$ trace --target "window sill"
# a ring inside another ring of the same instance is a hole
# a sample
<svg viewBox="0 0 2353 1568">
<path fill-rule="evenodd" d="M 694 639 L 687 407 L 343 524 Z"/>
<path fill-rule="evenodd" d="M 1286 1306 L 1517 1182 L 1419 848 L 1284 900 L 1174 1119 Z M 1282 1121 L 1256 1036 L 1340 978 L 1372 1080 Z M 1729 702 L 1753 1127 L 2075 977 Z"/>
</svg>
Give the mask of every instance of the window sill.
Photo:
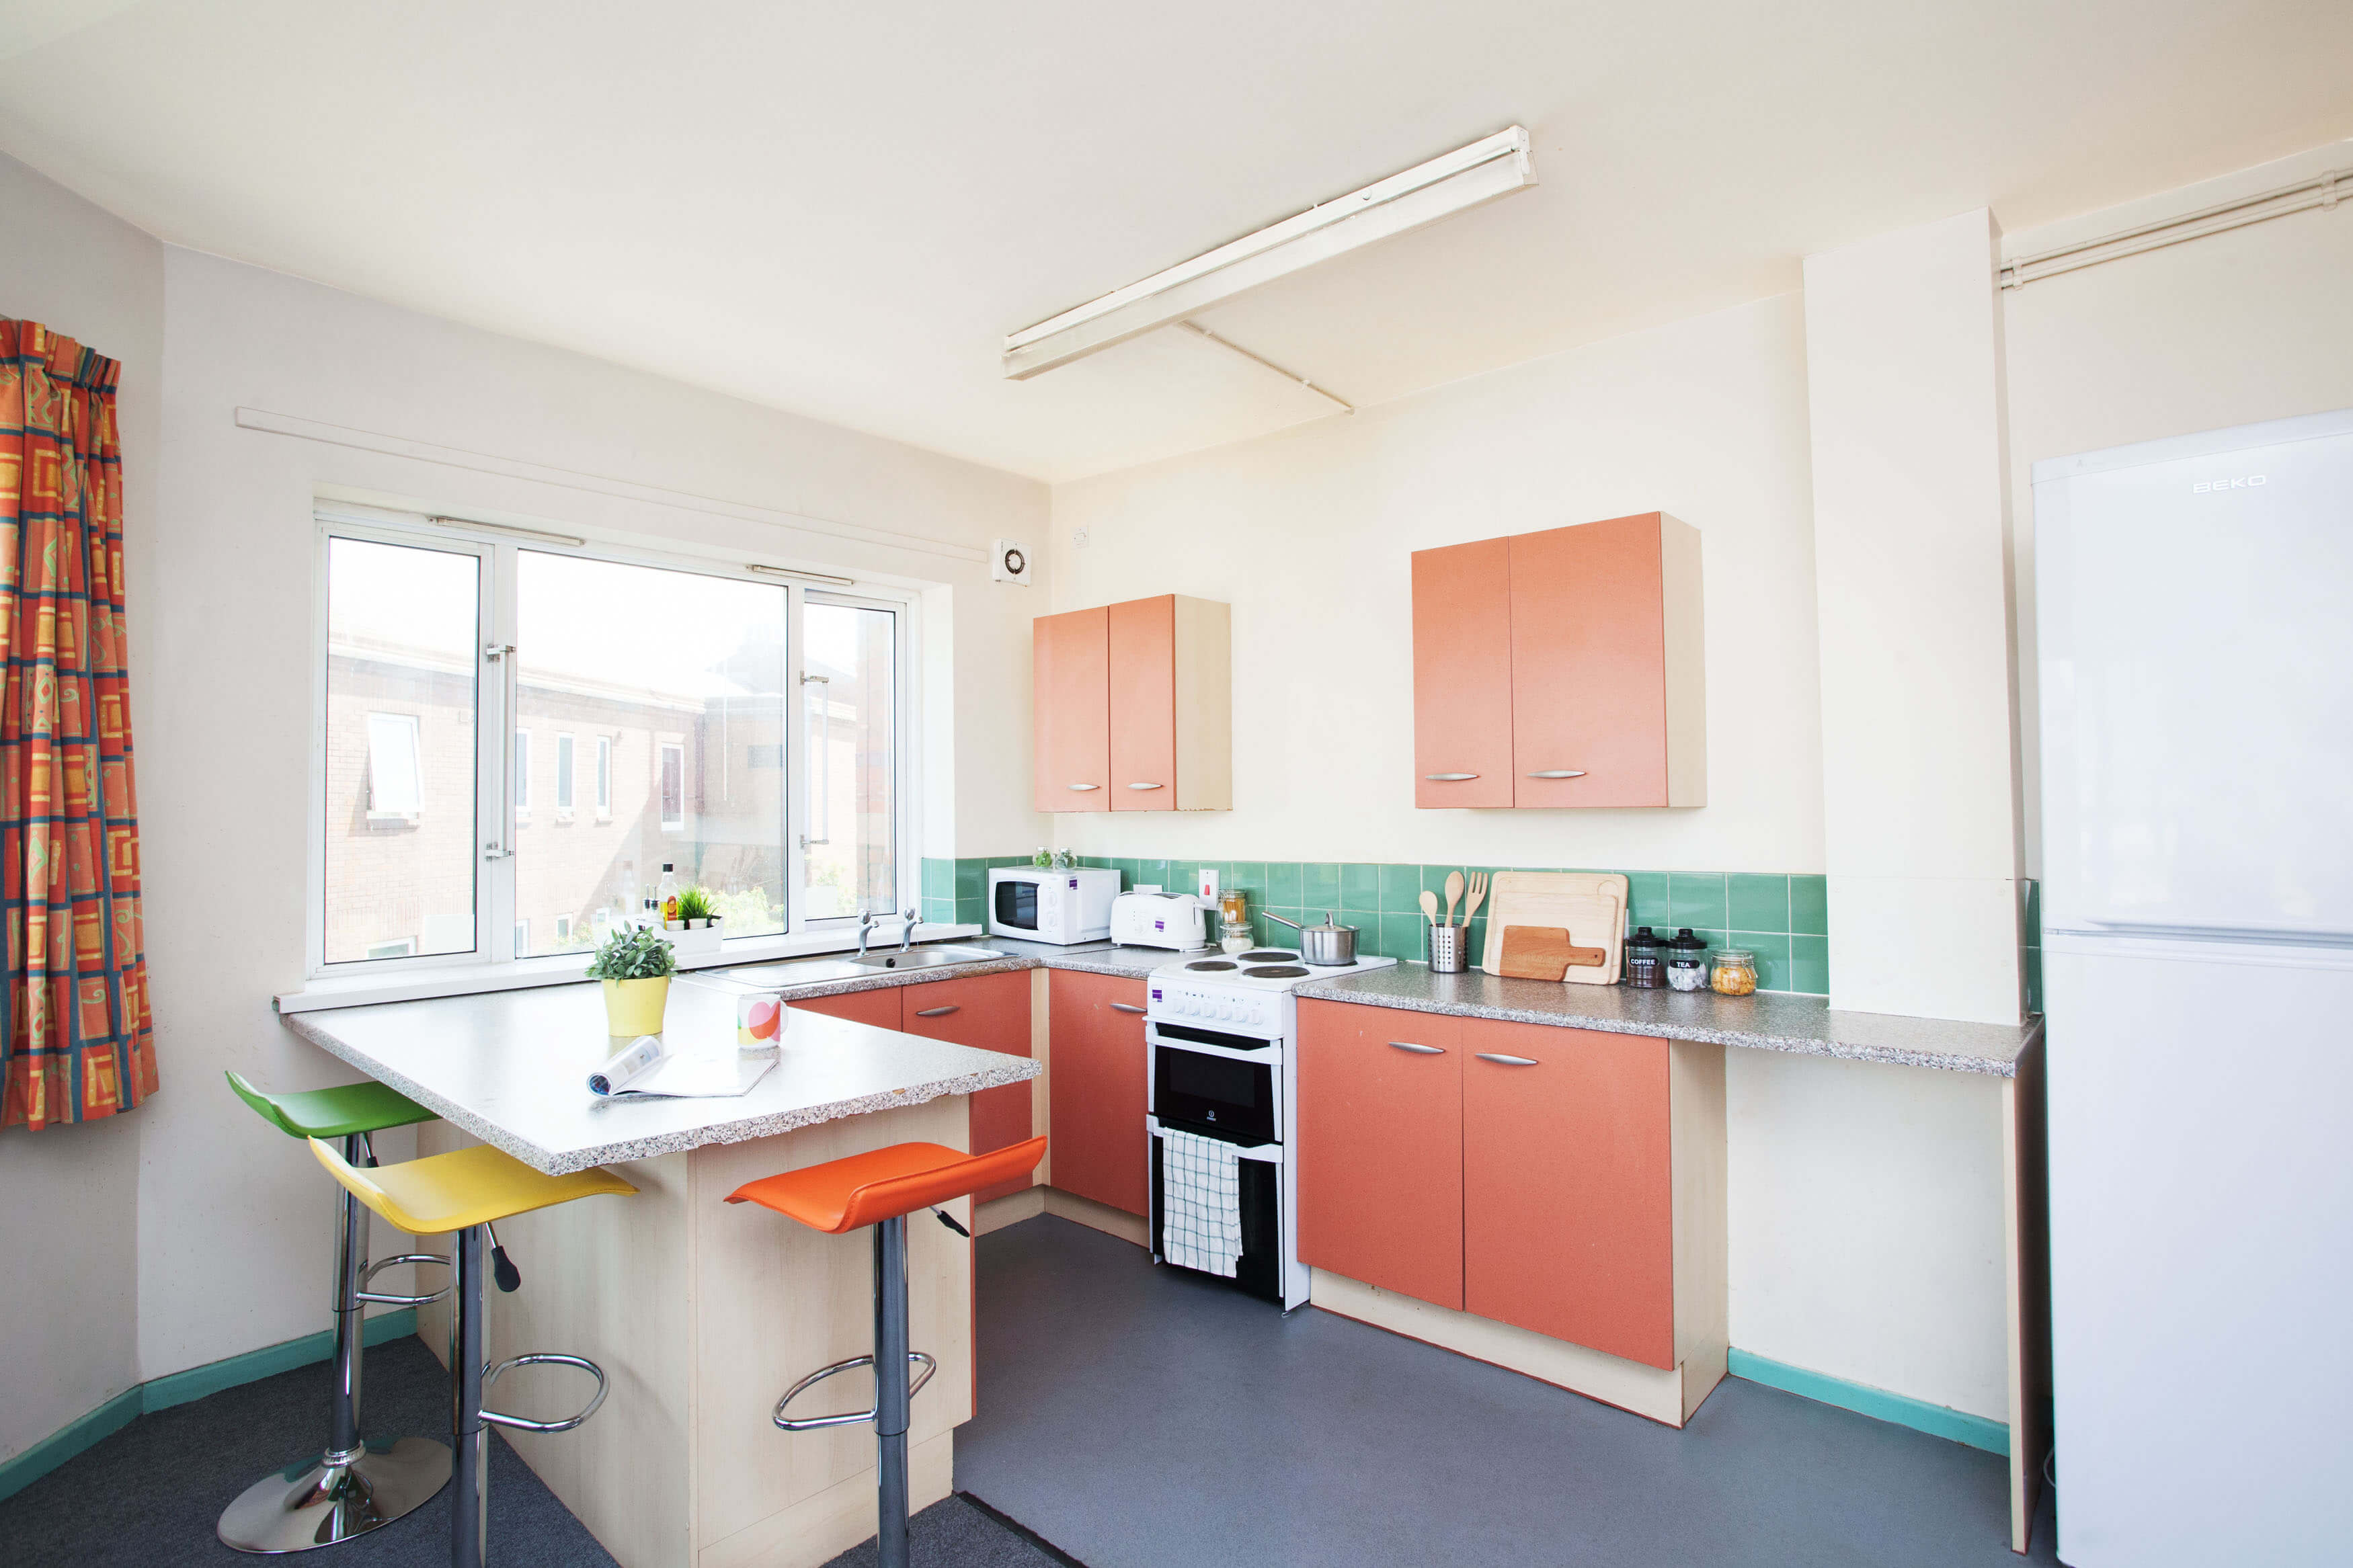
<svg viewBox="0 0 2353 1568">
<path fill-rule="evenodd" d="M 399 973 L 379 971 L 346 978 L 325 976 L 311 979 L 302 989 L 275 995 L 272 1005 L 282 1015 L 404 1001 L 476 994 L 581 982 L 590 958 L 586 952 L 522 960 L 501 965 L 427 966 Z M 717 955 L 681 961 L 679 969 L 686 971 L 856 951 L 855 928 L 847 930 L 730 939 Z M 926 942 L 985 935 L 982 926 L 918 924 L 914 940 Z"/>
</svg>

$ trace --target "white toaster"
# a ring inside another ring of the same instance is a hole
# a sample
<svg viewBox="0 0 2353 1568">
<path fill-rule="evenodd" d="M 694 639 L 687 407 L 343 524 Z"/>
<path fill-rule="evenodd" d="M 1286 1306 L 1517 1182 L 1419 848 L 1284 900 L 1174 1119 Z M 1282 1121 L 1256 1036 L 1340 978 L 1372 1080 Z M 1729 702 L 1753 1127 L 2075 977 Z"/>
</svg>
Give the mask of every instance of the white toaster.
<svg viewBox="0 0 2353 1568">
<path fill-rule="evenodd" d="M 1121 894 L 1113 903 L 1110 918 L 1110 940 L 1123 945 L 1157 947 L 1186 951 L 1208 947 L 1206 906 L 1195 895 L 1133 892 Z"/>
</svg>

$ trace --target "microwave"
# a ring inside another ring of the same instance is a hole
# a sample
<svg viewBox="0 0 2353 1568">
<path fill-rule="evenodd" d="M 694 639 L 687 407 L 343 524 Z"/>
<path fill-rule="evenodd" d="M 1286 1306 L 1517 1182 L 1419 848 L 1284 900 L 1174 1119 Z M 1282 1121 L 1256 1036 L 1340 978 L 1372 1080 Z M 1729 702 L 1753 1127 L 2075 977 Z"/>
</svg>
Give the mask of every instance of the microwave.
<svg viewBox="0 0 2353 1568">
<path fill-rule="evenodd" d="M 987 927 L 991 935 L 1065 945 L 1103 940 L 1109 937 L 1111 907 L 1120 889 L 1122 872 L 1111 868 L 1053 869 L 1003 866 L 988 871 Z"/>
</svg>

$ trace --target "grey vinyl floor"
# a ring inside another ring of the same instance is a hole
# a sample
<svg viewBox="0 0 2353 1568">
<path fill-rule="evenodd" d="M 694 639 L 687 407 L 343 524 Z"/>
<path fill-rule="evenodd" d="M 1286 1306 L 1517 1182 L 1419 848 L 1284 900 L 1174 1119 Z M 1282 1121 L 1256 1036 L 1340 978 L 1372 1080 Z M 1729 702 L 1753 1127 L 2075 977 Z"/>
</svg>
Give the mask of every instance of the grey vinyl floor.
<svg viewBox="0 0 2353 1568">
<path fill-rule="evenodd" d="M 2027 1559 L 2008 1551 L 2006 1462 L 1994 1456 L 1736 1379 L 1726 1379 L 1682 1433 L 1504 1371 L 1309 1308 L 1287 1317 L 1217 1282 L 1155 1267 L 1139 1248 L 1054 1216 L 1038 1216 L 978 1241 L 979 1407 L 957 1437 L 956 1483 L 1094 1568 L 1322 1568 L 1581 1564 L 1624 1568 L 1805 1564 L 1811 1568 L 1995 1568 L 2054 1562 L 2048 1506 Z"/>
</svg>

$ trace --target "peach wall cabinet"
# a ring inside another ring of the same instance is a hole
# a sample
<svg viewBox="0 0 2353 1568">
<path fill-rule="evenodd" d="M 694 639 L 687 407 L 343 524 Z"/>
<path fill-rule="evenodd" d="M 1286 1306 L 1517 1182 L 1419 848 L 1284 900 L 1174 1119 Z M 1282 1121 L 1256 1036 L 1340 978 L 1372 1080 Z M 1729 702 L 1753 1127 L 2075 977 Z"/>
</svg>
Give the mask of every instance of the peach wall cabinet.
<svg viewBox="0 0 2353 1568">
<path fill-rule="evenodd" d="M 1037 618 L 1033 623 L 1034 809 L 1049 812 L 1214 810 L 1231 808 L 1230 606 L 1182 595 L 1168 595 Z"/>
<path fill-rule="evenodd" d="M 1705 804 L 1705 735 L 1699 533 L 1692 526 L 1660 511 L 1419 552 L 1412 556 L 1417 807 L 1684 807 Z"/>
<path fill-rule="evenodd" d="M 1584 1393 L 1679 1427 L 1725 1374 L 1727 1348 L 1723 1047 L 1304 998 L 1299 1003 L 1300 1258 L 1314 1269 L 1314 1304 Z"/>
</svg>

